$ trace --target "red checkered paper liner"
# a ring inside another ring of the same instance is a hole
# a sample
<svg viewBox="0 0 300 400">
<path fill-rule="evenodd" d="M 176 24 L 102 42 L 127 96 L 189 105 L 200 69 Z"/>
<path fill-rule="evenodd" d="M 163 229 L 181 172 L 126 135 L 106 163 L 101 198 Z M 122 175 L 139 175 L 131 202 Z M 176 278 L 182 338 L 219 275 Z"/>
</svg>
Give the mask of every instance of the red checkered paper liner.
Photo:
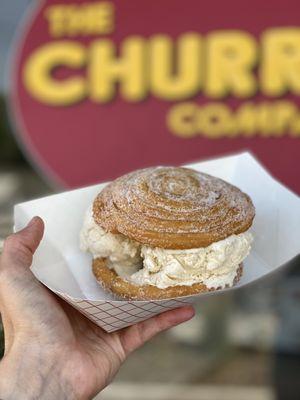
<svg viewBox="0 0 300 400">
<path fill-rule="evenodd" d="M 35 255 L 31 269 L 37 278 L 51 290 L 64 299 L 83 314 L 107 331 L 111 332 L 139 322 L 161 313 L 216 294 L 222 296 L 223 291 L 231 291 L 271 275 L 290 263 L 300 252 L 300 198 L 271 176 L 261 164 L 248 152 L 189 165 L 197 170 L 219 177 L 237 186 L 251 197 L 256 208 L 256 215 L 252 229 L 254 240 L 251 252 L 244 262 L 244 273 L 238 285 L 233 288 L 185 297 L 153 301 L 128 301 L 119 299 L 106 292 L 97 282 L 92 272 L 92 255 L 80 252 L 79 235 L 85 214 L 95 197 L 106 184 L 102 184 L 57 194 L 21 204 L 15 206 L 15 230 L 21 230 L 33 216 L 38 215 L 43 218 L 46 228 L 44 238 Z"/>
<path fill-rule="evenodd" d="M 91 301 L 76 299 L 61 293 L 57 292 L 55 293 L 62 298 L 83 314 L 89 319 L 106 331 L 111 332 L 127 327 L 155 316 L 163 312 L 184 306 L 190 304 L 195 300 L 191 297 L 182 298 L 178 299 L 164 300 L 158 302 L 154 301 Z"/>
</svg>

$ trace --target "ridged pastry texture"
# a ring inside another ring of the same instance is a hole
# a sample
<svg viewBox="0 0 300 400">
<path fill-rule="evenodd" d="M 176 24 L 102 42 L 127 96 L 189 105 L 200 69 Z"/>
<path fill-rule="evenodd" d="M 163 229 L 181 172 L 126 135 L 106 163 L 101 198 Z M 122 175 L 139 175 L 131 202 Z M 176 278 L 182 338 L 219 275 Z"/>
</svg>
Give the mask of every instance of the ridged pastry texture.
<svg viewBox="0 0 300 400">
<path fill-rule="evenodd" d="M 93 216 L 95 220 L 105 231 L 113 233 L 121 233 L 133 240 L 149 246 L 170 249 L 185 249 L 203 247 L 232 235 L 244 232 L 251 226 L 255 213 L 254 207 L 249 196 L 236 187 L 218 178 L 188 168 L 168 167 L 157 167 L 134 171 L 119 178 L 107 185 L 99 194 L 93 204 Z"/>
</svg>

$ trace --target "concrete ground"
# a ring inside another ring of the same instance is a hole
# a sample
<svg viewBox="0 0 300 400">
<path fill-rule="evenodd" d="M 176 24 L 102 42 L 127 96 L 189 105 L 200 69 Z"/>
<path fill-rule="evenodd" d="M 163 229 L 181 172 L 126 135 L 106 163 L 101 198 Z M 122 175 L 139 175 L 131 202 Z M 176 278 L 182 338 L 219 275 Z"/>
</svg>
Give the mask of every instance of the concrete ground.
<svg viewBox="0 0 300 400">
<path fill-rule="evenodd" d="M 275 395 L 269 387 L 226 386 L 212 385 L 181 385 L 159 384 L 148 384 L 120 383 L 113 384 L 96 397 L 95 400 L 180 400 L 275 400 Z"/>
</svg>

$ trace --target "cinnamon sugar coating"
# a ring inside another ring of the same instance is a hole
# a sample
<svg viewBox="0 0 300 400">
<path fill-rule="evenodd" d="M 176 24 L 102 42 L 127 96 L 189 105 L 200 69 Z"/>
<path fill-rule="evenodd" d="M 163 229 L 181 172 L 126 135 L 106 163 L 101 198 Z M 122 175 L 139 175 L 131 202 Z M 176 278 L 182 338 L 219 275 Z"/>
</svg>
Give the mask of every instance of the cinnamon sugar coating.
<svg viewBox="0 0 300 400">
<path fill-rule="evenodd" d="M 255 213 L 253 204 L 249 196 L 236 187 L 218 178 L 188 168 L 170 167 L 159 167 L 138 170 L 123 176 L 110 183 L 99 193 L 93 204 L 93 215 L 95 220 L 105 231 L 113 233 L 121 233 L 133 240 L 152 247 L 158 247 L 168 249 L 185 249 L 206 247 L 212 243 L 222 240 L 231 235 L 244 232 L 251 226 Z"/>
</svg>

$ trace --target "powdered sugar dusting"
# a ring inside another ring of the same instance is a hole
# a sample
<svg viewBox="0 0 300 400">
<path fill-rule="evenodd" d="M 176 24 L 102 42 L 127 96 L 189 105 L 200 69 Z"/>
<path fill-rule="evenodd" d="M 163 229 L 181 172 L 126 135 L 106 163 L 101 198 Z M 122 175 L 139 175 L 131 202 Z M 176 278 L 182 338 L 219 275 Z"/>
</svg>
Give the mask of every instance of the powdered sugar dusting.
<svg viewBox="0 0 300 400">
<path fill-rule="evenodd" d="M 232 234 L 244 232 L 250 227 L 254 214 L 254 208 L 249 197 L 234 186 L 218 178 L 186 168 L 158 167 L 136 171 L 119 178 L 106 187 L 99 195 L 94 204 L 94 216 L 97 222 L 107 230 L 120 232 L 142 243 L 168 248 L 181 248 L 204 247 L 215 241 L 221 240 Z"/>
</svg>

